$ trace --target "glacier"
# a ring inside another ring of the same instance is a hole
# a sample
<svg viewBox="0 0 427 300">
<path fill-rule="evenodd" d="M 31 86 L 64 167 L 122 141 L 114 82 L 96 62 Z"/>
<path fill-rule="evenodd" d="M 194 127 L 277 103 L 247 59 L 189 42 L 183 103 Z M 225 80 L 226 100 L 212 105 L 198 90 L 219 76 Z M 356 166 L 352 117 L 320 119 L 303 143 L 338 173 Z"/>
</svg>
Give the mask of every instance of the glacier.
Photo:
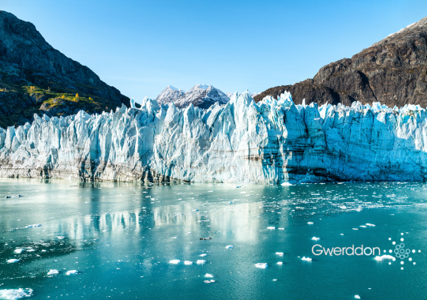
<svg viewBox="0 0 427 300">
<path fill-rule="evenodd" d="M 91 115 L 81 111 L 75 115 L 63 117 L 34 116 L 34 121 L 15 128 L 0 129 L 0 176 L 7 177 L 57 178 L 95 180 L 161 182 L 220 182 L 229 183 L 244 182 L 270 184 L 349 181 L 425 181 L 427 177 L 427 117 L 425 109 L 414 105 L 407 105 L 402 108 L 389 108 L 378 103 L 364 105 L 355 101 L 351 107 L 326 104 L 318 108 L 316 103 L 295 105 L 289 92 L 284 93 L 277 100 L 269 96 L 256 104 L 249 92 L 233 94 L 229 102 L 222 105 L 216 103 L 207 109 L 198 108 L 191 105 L 179 110 L 174 104 L 160 105 L 154 100 L 145 98 L 140 108 L 122 106 L 114 111 Z"/>
</svg>

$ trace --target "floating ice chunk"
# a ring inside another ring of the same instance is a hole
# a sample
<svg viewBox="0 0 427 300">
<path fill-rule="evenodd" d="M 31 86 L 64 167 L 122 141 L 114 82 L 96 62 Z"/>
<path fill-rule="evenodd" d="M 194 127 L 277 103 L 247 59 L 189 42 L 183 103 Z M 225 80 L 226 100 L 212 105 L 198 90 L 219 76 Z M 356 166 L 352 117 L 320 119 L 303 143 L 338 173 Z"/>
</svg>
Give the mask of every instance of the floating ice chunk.
<svg viewBox="0 0 427 300">
<path fill-rule="evenodd" d="M 194 263 L 191 261 L 186 261 L 188 260 L 184 261 L 184 265 L 191 265 Z"/>
<path fill-rule="evenodd" d="M 229 249 L 231 249 L 235 247 L 232 245 L 228 245 L 224 248 Z"/>
<path fill-rule="evenodd" d="M 274 282 L 278 280 L 277 279 L 273 279 Z"/>
<path fill-rule="evenodd" d="M 357 228 L 352 228 L 352 230 L 360 230 Z"/>
<path fill-rule="evenodd" d="M 354 298 L 356 299 L 360 299 L 362 298 L 358 295 L 355 295 Z"/>
<path fill-rule="evenodd" d="M 344 236 L 343 232 L 342 234 L 341 232 L 340 235 Z"/>
<path fill-rule="evenodd" d="M 288 182 L 284 182 L 280 185 L 285 186 L 292 186 L 292 184 Z"/>
<path fill-rule="evenodd" d="M 395 261 L 396 259 L 396 258 L 390 255 L 383 255 L 381 256 L 376 256 L 374 259 L 377 261 L 382 261 L 386 259 L 392 260 Z"/>
<path fill-rule="evenodd" d="M 206 260 L 197 260 L 197 262 L 195 262 L 199 265 L 202 265 L 206 263 Z"/>
<path fill-rule="evenodd" d="M 283 262 L 277 262 L 277 265 L 281 265 L 279 266 L 283 265 Z"/>
<path fill-rule="evenodd" d="M 316 236 L 312 237 L 312 238 L 313 241 L 317 241 L 321 239 L 318 237 L 314 237 Z"/>
<path fill-rule="evenodd" d="M 366 225 L 360 225 L 360 227 L 364 228 L 368 228 L 367 227 Z"/>
<path fill-rule="evenodd" d="M 284 230 L 286 228 L 278 228 L 278 230 Z"/>
<path fill-rule="evenodd" d="M 70 275 L 74 275 L 78 274 L 78 271 L 77 270 L 70 270 L 66 272 L 67 277 L 68 276 Z"/>
<path fill-rule="evenodd" d="M 312 258 L 303 256 L 301 259 L 301 260 L 309 262 L 313 261 L 312 260 Z"/>
<path fill-rule="evenodd" d="M 275 230 L 275 227 L 274 226 L 270 226 L 266 228 L 269 230 Z"/>
<path fill-rule="evenodd" d="M 213 283 L 216 281 L 214 280 L 204 280 L 204 283 L 211 284 L 209 283 Z"/>
<path fill-rule="evenodd" d="M 315 223 L 311 222 L 307 222 L 308 225 L 313 225 Z"/>
<path fill-rule="evenodd" d="M 55 269 L 51 269 L 47 274 L 49 276 L 55 275 L 59 274 L 59 271 Z"/>
<path fill-rule="evenodd" d="M 206 278 L 213 278 L 214 276 L 214 275 L 207 273 L 203 276 Z"/>
<path fill-rule="evenodd" d="M 20 261 L 20 259 L 11 259 L 7 260 L 7 263 L 15 263 Z"/>
<path fill-rule="evenodd" d="M 29 288 L 23 289 L 24 288 L 21 288 L 17 289 L 6 289 L 0 290 L 0 299 L 12 300 L 16 300 L 21 299 L 28 297 L 31 297 L 33 293 L 33 290 Z"/>
<path fill-rule="evenodd" d="M 264 269 L 268 267 L 268 264 L 266 263 L 258 263 L 254 265 L 256 266 L 255 267 Z"/>
<path fill-rule="evenodd" d="M 43 225 L 39 224 L 31 224 L 33 225 L 28 225 L 24 228 L 33 228 L 40 227 Z"/>
<path fill-rule="evenodd" d="M 375 224 L 367 223 L 365 224 L 370 227 L 375 227 L 376 225 Z"/>
<path fill-rule="evenodd" d="M 348 208 L 344 205 L 338 207 L 342 209 L 344 210 Z"/>
<path fill-rule="evenodd" d="M 25 251 L 27 250 L 22 248 L 18 248 L 14 250 L 14 253 L 19 254 L 20 254 Z"/>
<path fill-rule="evenodd" d="M 174 260 L 170 260 L 169 263 L 172 264 L 179 264 L 180 262 L 180 260 L 176 259 L 172 259 Z"/>
<path fill-rule="evenodd" d="M 204 253 L 198 256 L 203 257 L 207 256 L 208 255 Z"/>
<path fill-rule="evenodd" d="M 277 252 L 274 254 L 281 256 L 285 255 L 284 254 L 283 252 Z"/>
<path fill-rule="evenodd" d="M 57 239 L 61 240 L 65 238 L 65 236 L 57 236 Z M 105 231 L 106 231 L 106 230 L 105 229 Z"/>
</svg>

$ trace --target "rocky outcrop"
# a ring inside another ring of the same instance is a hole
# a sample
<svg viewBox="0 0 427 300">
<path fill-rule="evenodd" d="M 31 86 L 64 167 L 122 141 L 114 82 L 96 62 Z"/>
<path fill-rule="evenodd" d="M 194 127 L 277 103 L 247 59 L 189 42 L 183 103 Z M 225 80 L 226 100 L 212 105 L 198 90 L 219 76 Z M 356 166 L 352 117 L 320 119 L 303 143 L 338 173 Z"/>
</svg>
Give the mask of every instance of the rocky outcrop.
<svg viewBox="0 0 427 300">
<path fill-rule="evenodd" d="M 285 91 L 291 92 L 296 103 L 300 103 L 305 97 L 307 105 L 313 102 L 320 104 L 326 103 L 351 105 L 355 100 L 364 103 L 380 102 L 391 107 L 396 106 L 401 107 L 407 104 L 417 104 L 427 107 L 427 17 L 416 23 L 412 24 L 398 32 L 393 34 L 355 55 L 350 59 L 343 59 L 322 67 L 313 79 L 309 79 L 292 85 L 282 86 L 271 88 L 256 96 L 254 101 L 259 101 L 266 96 L 277 97 Z"/>
<path fill-rule="evenodd" d="M 292 183 L 338 181 L 371 181 L 376 180 L 427 181 L 427 111 L 417 106 L 407 106 L 401 109 L 391 109 L 376 102 L 373 107 L 356 102 L 350 107 L 339 104 L 335 106 L 329 104 L 319 107 L 314 103 L 307 105 L 294 105 L 289 94 L 285 94 L 277 101 L 270 97 L 256 104 L 247 92 L 240 95 L 235 93 L 226 105 L 215 104 L 208 109 L 196 108 L 191 104 L 184 109 L 177 109 L 173 103 L 160 107 L 155 100 L 144 99 L 140 109 L 123 107 L 115 112 L 98 115 L 90 115 L 81 111 L 76 115 L 65 117 L 36 117 L 32 124 L 0 130 L 0 177 L 72 178 L 94 180 L 117 180 L 167 181 L 281 183 Z"/>
<path fill-rule="evenodd" d="M 20 20 L 12 14 L 4 11 L 0 11 L 0 126 L 5 126 L 25 123 L 28 120 L 32 120 L 34 112 L 40 114 L 46 113 L 52 116 L 65 115 L 76 113 L 82 109 L 91 113 L 113 109 L 124 104 L 129 107 L 129 99 L 121 94 L 116 88 L 109 86 L 87 67 L 67 57 L 47 43 L 42 36 L 31 23 Z M 63 99 L 55 101 L 53 99 Z"/>
</svg>

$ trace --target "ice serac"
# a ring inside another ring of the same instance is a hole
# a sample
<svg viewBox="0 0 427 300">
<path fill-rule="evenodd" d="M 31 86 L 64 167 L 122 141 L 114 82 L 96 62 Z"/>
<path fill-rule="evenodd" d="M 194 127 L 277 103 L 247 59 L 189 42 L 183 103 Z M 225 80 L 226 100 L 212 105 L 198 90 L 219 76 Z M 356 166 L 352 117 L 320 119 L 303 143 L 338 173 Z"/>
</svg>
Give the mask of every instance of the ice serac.
<svg viewBox="0 0 427 300">
<path fill-rule="evenodd" d="M 75 115 L 64 117 L 34 117 L 34 123 L 0 130 L 0 176 L 17 177 L 71 178 L 95 180 L 115 180 L 219 182 L 288 183 L 319 182 L 340 180 L 347 181 L 398 180 L 425 181 L 427 172 L 427 118 L 425 109 L 412 105 L 392 109 L 377 103 L 372 106 L 356 102 L 351 106 L 325 104 L 319 108 L 316 103 L 295 105 L 290 94 L 285 92 L 278 100 L 268 96 L 257 104 L 248 92 L 242 94 L 234 93 L 226 104 L 215 103 L 207 109 L 198 108 L 191 104 L 181 110 L 173 103 L 161 106 L 154 100 L 144 99 L 140 108 L 128 108 L 124 106 L 114 112 L 90 115 L 82 111 Z"/>
</svg>

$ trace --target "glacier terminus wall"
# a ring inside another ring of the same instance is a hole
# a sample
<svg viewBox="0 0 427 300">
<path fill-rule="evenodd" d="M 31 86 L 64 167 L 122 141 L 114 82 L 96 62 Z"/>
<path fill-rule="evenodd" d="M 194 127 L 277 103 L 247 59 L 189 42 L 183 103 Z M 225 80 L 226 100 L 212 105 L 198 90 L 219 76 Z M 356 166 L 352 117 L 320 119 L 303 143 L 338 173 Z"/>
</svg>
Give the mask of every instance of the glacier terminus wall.
<svg viewBox="0 0 427 300">
<path fill-rule="evenodd" d="M 99 180 L 167 182 L 172 181 L 241 183 L 245 182 L 278 184 L 337 181 L 425 181 L 427 177 L 427 115 L 425 109 L 412 105 L 392 109 L 377 103 L 371 106 L 356 102 L 350 107 L 339 105 L 294 105 L 290 93 L 285 93 L 277 100 L 267 97 L 257 104 L 247 92 L 242 94 L 235 93 L 225 105 L 215 104 L 208 109 L 197 108 L 192 105 L 180 110 L 172 103 L 160 106 L 155 100 L 144 99 L 141 108 L 119 108 L 114 112 L 90 115 L 82 111 L 75 115 L 66 117 L 34 117 L 33 123 L 14 128 L 0 129 L 0 177 L 31 177 Z"/>
</svg>

